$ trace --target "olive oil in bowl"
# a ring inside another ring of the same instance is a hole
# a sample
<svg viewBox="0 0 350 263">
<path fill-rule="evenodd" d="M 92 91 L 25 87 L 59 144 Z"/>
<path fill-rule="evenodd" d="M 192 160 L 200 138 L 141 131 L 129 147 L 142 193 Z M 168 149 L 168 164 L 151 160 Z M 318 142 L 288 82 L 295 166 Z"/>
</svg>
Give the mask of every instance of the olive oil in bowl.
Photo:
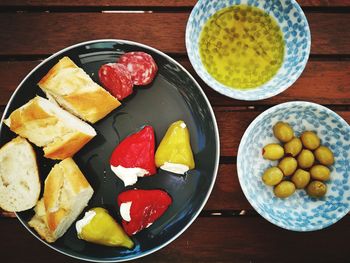
<svg viewBox="0 0 350 263">
<path fill-rule="evenodd" d="M 282 32 L 275 19 L 262 10 L 258 8 L 245 5 L 235 5 L 220 10 L 213 15 L 205 24 L 200 35 L 199 44 L 200 57 L 204 66 L 210 75 L 218 81 L 226 86 L 238 89 L 250 89 L 258 87 L 267 82 L 275 75 L 283 63 L 285 46 Z"/>
</svg>

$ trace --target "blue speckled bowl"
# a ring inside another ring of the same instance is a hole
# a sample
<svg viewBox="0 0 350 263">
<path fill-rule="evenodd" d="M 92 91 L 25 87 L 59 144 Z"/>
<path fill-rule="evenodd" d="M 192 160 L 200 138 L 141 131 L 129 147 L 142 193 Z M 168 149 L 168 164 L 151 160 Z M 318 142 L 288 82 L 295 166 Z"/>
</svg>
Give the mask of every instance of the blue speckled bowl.
<svg viewBox="0 0 350 263">
<path fill-rule="evenodd" d="M 308 102 L 288 102 L 273 107 L 260 114 L 250 125 L 245 132 L 241 141 L 238 152 L 237 167 L 240 184 L 246 197 L 253 207 L 266 219 L 272 223 L 283 228 L 296 231 L 310 231 L 322 229 L 338 221 L 350 211 L 350 126 L 338 115 L 327 108 L 320 105 Z M 335 162 L 331 167 L 331 179 L 326 183 L 328 189 L 325 197 L 318 199 L 309 197 L 304 190 L 298 190 L 291 196 L 285 199 L 276 198 L 273 193 L 273 188 L 262 183 L 261 177 L 266 168 L 277 164 L 277 161 L 269 161 L 262 158 L 262 149 L 267 143 L 279 142 L 273 135 L 272 128 L 277 121 L 289 122 L 295 132 L 296 136 L 300 136 L 303 131 L 308 130 L 315 131 L 320 138 L 322 145 L 328 146 L 334 152 Z"/>
<path fill-rule="evenodd" d="M 189 58 L 197 74 L 211 87 L 218 92 L 229 97 L 242 100 L 260 100 L 268 98 L 283 92 L 295 82 L 301 74 L 307 62 L 309 56 L 311 43 L 311 36 L 307 20 L 302 10 L 295 0 L 225 0 L 218 0 L 214 1 L 208 0 L 199 0 L 192 11 L 187 24 L 186 33 L 186 46 Z M 263 10 L 275 18 L 282 30 L 286 44 L 284 61 L 281 67 L 277 73 L 271 80 L 257 88 L 248 90 L 233 89 L 222 84 L 213 78 L 205 69 L 201 61 L 199 51 L 199 38 L 202 28 L 207 20 L 220 9 L 237 4 L 244 4 L 257 7 Z"/>
</svg>

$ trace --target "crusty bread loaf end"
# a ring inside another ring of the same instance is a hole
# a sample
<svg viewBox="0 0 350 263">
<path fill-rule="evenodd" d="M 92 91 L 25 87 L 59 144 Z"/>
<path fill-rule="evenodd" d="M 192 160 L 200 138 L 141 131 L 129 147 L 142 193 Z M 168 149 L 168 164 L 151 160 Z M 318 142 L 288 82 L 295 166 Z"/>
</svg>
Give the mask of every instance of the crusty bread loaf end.
<svg viewBox="0 0 350 263">
<path fill-rule="evenodd" d="M 63 235 L 87 205 L 93 194 L 93 190 L 79 168 L 71 158 L 67 158 L 54 166 L 45 181 L 44 194 L 42 201 L 42 204 L 38 202 L 36 209 L 36 213 L 29 223 L 39 234 L 44 239 L 49 242 L 53 242 Z"/>
<path fill-rule="evenodd" d="M 50 243 L 54 242 L 58 239 L 57 238 L 53 236 L 53 234 L 47 226 L 46 213 L 44 204 L 43 199 L 40 199 L 37 203 L 35 209 L 35 214 L 34 216 L 28 223 L 29 226 L 35 229 L 35 230 L 40 236 L 43 239 Z"/>
<path fill-rule="evenodd" d="M 0 207 L 6 211 L 17 212 L 27 210 L 35 206 L 39 197 L 40 191 L 40 183 L 35 152 L 30 144 L 27 140 L 18 136 L 3 146 L 0 150 Z"/>
</svg>

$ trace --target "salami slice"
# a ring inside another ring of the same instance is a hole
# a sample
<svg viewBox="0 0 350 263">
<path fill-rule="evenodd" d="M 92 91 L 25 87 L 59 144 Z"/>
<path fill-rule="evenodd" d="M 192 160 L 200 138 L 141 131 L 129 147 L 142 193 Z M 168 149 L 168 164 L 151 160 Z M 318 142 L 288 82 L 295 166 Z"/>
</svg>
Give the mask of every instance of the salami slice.
<svg viewBox="0 0 350 263">
<path fill-rule="evenodd" d="M 124 65 L 116 63 L 110 63 L 108 64 L 102 65 L 98 72 L 100 81 L 105 88 L 115 97 L 119 100 L 121 100 L 133 93 L 133 84 L 130 73 Z"/>
<path fill-rule="evenodd" d="M 121 56 L 117 62 L 126 66 L 126 67 L 131 74 L 131 77 L 134 85 L 146 85 L 152 82 L 158 70 L 157 65 L 152 57 L 148 54 L 144 52 L 128 52 Z"/>
</svg>

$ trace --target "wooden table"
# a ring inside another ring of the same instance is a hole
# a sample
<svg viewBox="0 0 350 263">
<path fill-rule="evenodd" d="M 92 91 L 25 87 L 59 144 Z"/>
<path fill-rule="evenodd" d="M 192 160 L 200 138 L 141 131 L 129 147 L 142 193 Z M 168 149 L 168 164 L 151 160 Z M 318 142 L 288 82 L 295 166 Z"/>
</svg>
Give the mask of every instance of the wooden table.
<svg viewBox="0 0 350 263">
<path fill-rule="evenodd" d="M 250 122 L 264 110 L 279 103 L 294 100 L 305 100 L 325 105 L 335 111 L 350 124 L 350 0 L 298 0 L 305 12 L 310 25 L 312 40 L 311 56 L 304 72 L 297 82 L 285 92 L 270 99 L 254 102 L 245 102 L 227 98 L 213 91 L 202 82 L 194 71 L 188 60 L 184 40 L 186 23 L 191 10 L 196 1 L 192 0 L 84 0 L 0 0 L 0 111 L 2 112 L 13 91 L 29 71 L 51 54 L 63 48 L 76 43 L 89 40 L 103 38 L 127 39 L 147 44 L 165 52 L 177 60 L 193 74 L 205 91 L 214 109 L 220 130 L 221 150 L 220 167 L 215 187 L 209 200 L 199 217 L 179 238 L 163 249 L 137 261 L 142 262 L 202 262 L 206 261 L 253 262 L 331 262 L 349 262 L 350 251 L 349 247 L 350 219 L 349 214 L 339 222 L 325 230 L 308 233 L 300 233 L 283 230 L 271 224 L 256 213 L 245 198 L 239 185 L 236 170 L 236 155 L 240 139 Z M 16 219 L 2 217 L 0 221 L 0 262 L 78 262 L 48 248 L 29 234 Z"/>
</svg>

